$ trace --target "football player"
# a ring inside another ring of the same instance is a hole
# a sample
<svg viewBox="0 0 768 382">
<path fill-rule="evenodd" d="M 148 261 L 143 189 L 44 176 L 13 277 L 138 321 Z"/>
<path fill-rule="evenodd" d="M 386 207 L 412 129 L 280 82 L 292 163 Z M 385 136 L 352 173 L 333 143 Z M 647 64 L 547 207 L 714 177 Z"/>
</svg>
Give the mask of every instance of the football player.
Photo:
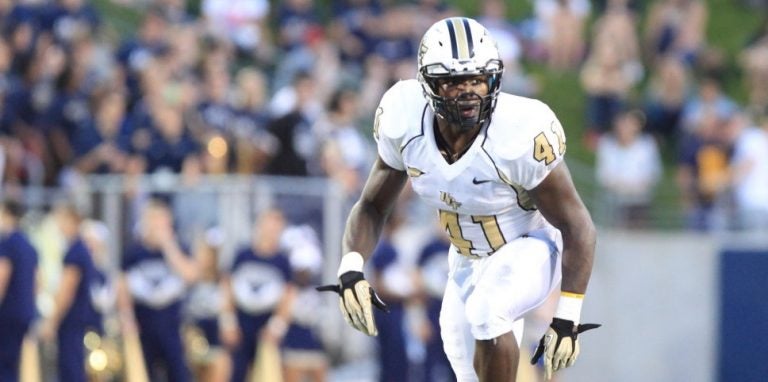
<svg viewBox="0 0 768 382">
<path fill-rule="evenodd" d="M 418 79 L 399 81 L 385 93 L 375 114 L 374 133 L 379 153 L 361 196 L 348 217 L 343 240 L 344 253 L 338 271 L 340 284 L 318 288 L 339 292 L 341 312 L 350 325 L 371 336 L 378 334 L 371 307 L 385 307 L 363 276 L 363 264 L 375 247 L 384 223 L 407 179 L 424 201 L 438 210 L 439 221 L 453 243 L 448 251 L 449 273 L 440 316 L 441 333 L 448 358 L 459 381 L 512 381 L 516 379 L 523 315 L 543 302 L 551 291 L 561 283 L 559 305 L 550 327 L 542 338 L 533 361 L 543 356 L 546 378 L 555 371 L 573 364 L 580 350 L 576 335 L 597 325 L 579 325 L 582 303 L 592 268 L 596 233 L 590 216 L 575 189 L 563 157 L 566 147 L 562 126 L 551 109 L 543 102 L 500 92 L 503 67 L 497 47 L 487 29 L 472 19 L 457 17 L 438 21 L 423 35 L 418 54 Z"/>
</svg>

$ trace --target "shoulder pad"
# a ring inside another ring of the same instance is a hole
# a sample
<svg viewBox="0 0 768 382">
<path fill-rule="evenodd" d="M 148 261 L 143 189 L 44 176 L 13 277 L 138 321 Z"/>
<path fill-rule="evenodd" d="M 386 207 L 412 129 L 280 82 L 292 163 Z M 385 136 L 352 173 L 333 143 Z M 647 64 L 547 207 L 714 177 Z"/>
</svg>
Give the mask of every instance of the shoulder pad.
<svg viewBox="0 0 768 382">
<path fill-rule="evenodd" d="M 533 146 L 534 138 L 539 134 L 549 129 L 553 122 L 559 126 L 559 122 L 550 108 L 544 103 L 538 100 L 502 93 L 499 98 L 488 133 L 490 142 L 493 150 L 501 159 L 510 160 L 516 159 L 529 152 Z"/>
<path fill-rule="evenodd" d="M 386 139 L 395 140 L 399 140 L 406 136 L 412 127 L 420 128 L 421 118 L 421 114 L 426 103 L 421 86 L 417 80 L 411 79 L 409 80 L 402 80 L 393 85 L 383 96 L 375 114 L 374 135 L 377 140 L 381 137 Z"/>
</svg>

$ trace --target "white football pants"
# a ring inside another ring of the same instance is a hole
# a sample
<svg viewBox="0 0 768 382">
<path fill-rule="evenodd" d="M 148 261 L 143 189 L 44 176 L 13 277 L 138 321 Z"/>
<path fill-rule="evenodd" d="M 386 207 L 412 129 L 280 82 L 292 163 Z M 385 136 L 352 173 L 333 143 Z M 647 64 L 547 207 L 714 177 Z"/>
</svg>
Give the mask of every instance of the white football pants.
<svg viewBox="0 0 768 382">
<path fill-rule="evenodd" d="M 449 250 L 449 273 L 440 316 L 441 335 L 446 353 L 459 382 L 474 382 L 478 381 L 473 365 L 475 340 L 488 340 L 513 331 L 519 347 L 523 332 L 523 315 L 543 303 L 551 292 L 560 283 L 562 242 L 559 231 L 550 228 L 531 232 L 528 236 L 518 238 L 506 244 L 489 257 L 471 258 L 459 254 L 455 247 L 451 246 Z"/>
</svg>

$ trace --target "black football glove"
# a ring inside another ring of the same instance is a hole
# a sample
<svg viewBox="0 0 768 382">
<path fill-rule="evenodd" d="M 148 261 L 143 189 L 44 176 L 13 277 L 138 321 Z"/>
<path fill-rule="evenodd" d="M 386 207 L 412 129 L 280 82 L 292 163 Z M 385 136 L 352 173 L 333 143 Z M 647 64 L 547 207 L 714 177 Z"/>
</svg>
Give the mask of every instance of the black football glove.
<svg viewBox="0 0 768 382">
<path fill-rule="evenodd" d="M 575 327 L 573 321 L 561 319 L 555 317 L 547 331 L 541 339 L 537 348 L 531 360 L 531 364 L 536 364 L 541 357 L 544 356 L 544 369 L 545 379 L 550 380 L 554 372 L 574 364 L 579 354 L 578 334 L 600 327 L 600 324 L 581 324 Z"/>
<path fill-rule="evenodd" d="M 356 329 L 370 336 L 376 336 L 378 332 L 373 315 L 372 309 L 372 305 L 385 312 L 389 312 L 388 308 L 365 279 L 362 272 L 354 271 L 349 271 L 340 276 L 340 285 L 335 284 L 320 286 L 315 289 L 319 291 L 332 291 L 338 293 L 340 297 L 340 309 L 347 323 Z"/>
</svg>

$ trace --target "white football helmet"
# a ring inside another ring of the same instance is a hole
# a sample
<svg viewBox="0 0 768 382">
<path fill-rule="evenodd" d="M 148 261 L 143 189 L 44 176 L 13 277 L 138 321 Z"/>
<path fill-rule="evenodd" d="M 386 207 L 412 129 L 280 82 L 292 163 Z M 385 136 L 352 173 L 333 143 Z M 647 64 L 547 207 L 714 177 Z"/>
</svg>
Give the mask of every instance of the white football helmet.
<svg viewBox="0 0 768 382">
<path fill-rule="evenodd" d="M 429 28 L 421 40 L 418 56 L 418 79 L 433 110 L 438 116 L 460 126 L 464 129 L 469 129 L 490 119 L 500 90 L 503 66 L 495 40 L 491 37 L 487 29 L 473 19 L 462 17 L 453 17 L 438 21 Z M 448 98 L 440 95 L 439 86 L 456 77 L 477 76 L 484 76 L 488 86 L 488 93 L 485 97 L 474 93 L 464 94 L 454 98 Z M 473 103 L 480 106 L 479 112 L 470 117 L 462 117 L 461 108 Z"/>
</svg>

